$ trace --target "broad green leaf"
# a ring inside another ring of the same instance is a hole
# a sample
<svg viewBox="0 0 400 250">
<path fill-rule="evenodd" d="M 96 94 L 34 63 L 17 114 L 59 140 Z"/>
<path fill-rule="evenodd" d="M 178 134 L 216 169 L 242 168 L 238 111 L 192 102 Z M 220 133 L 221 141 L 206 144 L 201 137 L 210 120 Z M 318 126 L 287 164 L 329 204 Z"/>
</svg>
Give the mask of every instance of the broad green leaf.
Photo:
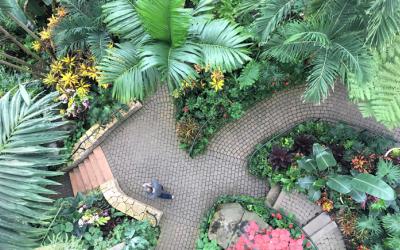
<svg viewBox="0 0 400 250">
<path fill-rule="evenodd" d="M 360 174 L 352 180 L 351 184 L 353 189 L 354 189 L 361 192 L 366 192 L 366 193 L 374 196 L 384 200 L 390 201 L 395 199 L 396 197 L 395 191 L 386 183 L 374 175 L 361 173 L 363 174 Z"/>
<path fill-rule="evenodd" d="M 333 155 L 330 151 L 328 151 L 320 145 L 316 143 L 316 144 L 313 145 L 313 153 L 315 157 L 318 169 L 321 171 L 325 170 L 330 167 L 335 166 L 337 163 Z"/>
<path fill-rule="evenodd" d="M 308 172 L 312 173 L 316 171 L 317 169 L 317 164 L 315 160 L 309 157 L 305 157 L 297 161 L 298 165 L 298 166 L 303 169 L 304 169 Z"/>
<path fill-rule="evenodd" d="M 351 192 L 351 183 L 352 177 L 344 175 L 333 175 L 328 177 L 327 186 L 332 189 L 340 193 L 347 194 Z"/>
<path fill-rule="evenodd" d="M 302 178 L 298 178 L 297 183 L 301 188 L 308 189 L 312 186 L 315 180 L 315 177 L 311 176 L 306 176 Z"/>
<path fill-rule="evenodd" d="M 349 194 L 353 200 L 357 202 L 357 203 L 361 203 L 365 202 L 365 201 L 367 198 L 366 194 L 364 193 L 366 192 L 361 192 L 354 190 L 352 190 Z"/>
<path fill-rule="evenodd" d="M 180 46 L 185 43 L 192 17 L 191 15 L 192 9 L 183 8 L 185 0 L 155 0 L 151 1 L 145 0 L 138 0 L 136 10 L 146 30 L 153 39 L 165 42 L 175 48 Z"/>
<path fill-rule="evenodd" d="M 320 199 L 321 197 L 321 192 L 320 190 L 316 190 L 312 188 L 310 188 L 308 192 L 308 196 L 310 200 L 314 202 Z"/>
</svg>

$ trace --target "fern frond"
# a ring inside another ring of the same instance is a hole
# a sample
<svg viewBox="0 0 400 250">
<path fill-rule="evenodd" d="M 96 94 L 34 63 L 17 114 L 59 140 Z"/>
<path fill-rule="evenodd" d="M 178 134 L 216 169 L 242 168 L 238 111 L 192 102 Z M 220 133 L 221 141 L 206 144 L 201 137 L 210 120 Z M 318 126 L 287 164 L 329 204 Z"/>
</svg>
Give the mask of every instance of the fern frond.
<svg viewBox="0 0 400 250">
<path fill-rule="evenodd" d="M 295 2 L 294 0 L 272 0 L 270 1 L 266 1 L 264 5 L 262 6 L 260 11 L 261 13 L 260 17 L 257 18 L 254 23 L 255 27 L 256 34 L 260 34 L 261 42 L 265 43 L 269 40 L 271 33 L 276 29 L 278 25 L 288 17 Z"/>
<path fill-rule="evenodd" d="M 154 67 L 144 67 L 137 48 L 131 43 L 118 44 L 115 48 L 109 50 L 107 56 L 105 56 L 98 67 L 100 73 L 100 77 L 99 81 L 102 83 L 113 83 L 113 96 L 122 102 L 126 103 L 135 99 L 142 100 L 150 94 L 154 92 L 160 81 L 158 70 Z"/>
<path fill-rule="evenodd" d="M 103 58 L 106 54 L 106 49 L 107 51 L 108 46 L 112 41 L 108 33 L 104 31 L 99 31 L 97 32 L 89 33 L 87 39 L 88 46 L 89 46 L 92 53 L 95 57 L 99 59 Z"/>
<path fill-rule="evenodd" d="M 237 80 L 239 84 L 241 89 L 243 89 L 247 87 L 250 87 L 259 79 L 260 75 L 260 65 L 259 63 L 255 61 L 251 61 L 244 67 L 238 79 Z"/>
</svg>

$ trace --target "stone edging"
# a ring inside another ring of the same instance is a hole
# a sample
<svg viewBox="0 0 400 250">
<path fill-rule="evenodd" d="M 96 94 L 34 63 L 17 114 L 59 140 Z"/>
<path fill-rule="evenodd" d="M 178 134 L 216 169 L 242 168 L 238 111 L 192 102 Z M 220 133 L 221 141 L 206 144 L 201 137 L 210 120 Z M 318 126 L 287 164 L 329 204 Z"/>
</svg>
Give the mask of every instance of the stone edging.
<svg viewBox="0 0 400 250">
<path fill-rule="evenodd" d="M 108 135 L 119 126 L 119 125 L 133 114 L 142 108 L 142 105 L 139 101 L 129 105 L 129 109 L 127 112 L 121 111 L 122 117 L 118 119 L 114 118 L 111 122 L 105 125 L 96 124 L 89 129 L 79 140 L 74 146 L 73 153 L 71 157 L 73 161 L 65 167 L 60 170 L 66 172 L 74 168 L 87 158 L 92 151 L 103 142 Z"/>
<path fill-rule="evenodd" d="M 289 193 L 282 191 L 280 186 L 274 185 L 267 194 L 266 205 L 272 207 L 277 210 L 282 210 L 287 213 L 295 215 L 296 222 L 298 223 L 306 235 L 314 244 L 318 249 L 325 250 L 333 249 L 336 250 L 347 250 L 341 233 L 335 221 L 333 221 L 327 213 L 323 212 L 319 206 L 309 201 L 306 196 L 297 192 L 293 192 Z"/>
<path fill-rule="evenodd" d="M 137 220 L 142 220 L 147 219 L 153 226 L 157 226 L 160 222 L 163 212 L 155 208 L 143 203 L 128 196 L 121 190 L 118 183 L 116 179 L 113 179 L 107 182 L 106 182 L 99 187 L 102 192 L 104 197 L 108 202 L 111 206 L 127 215 L 131 216 Z"/>
</svg>

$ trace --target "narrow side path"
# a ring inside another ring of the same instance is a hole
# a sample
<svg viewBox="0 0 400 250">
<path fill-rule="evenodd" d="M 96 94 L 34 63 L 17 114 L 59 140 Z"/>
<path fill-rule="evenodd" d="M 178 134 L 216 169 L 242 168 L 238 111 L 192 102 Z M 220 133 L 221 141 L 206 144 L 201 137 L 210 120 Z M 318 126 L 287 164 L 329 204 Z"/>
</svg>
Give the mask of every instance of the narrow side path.
<svg viewBox="0 0 400 250">
<path fill-rule="evenodd" d="M 192 159 L 184 151 L 179 149 L 179 144 L 175 132 L 174 106 L 165 87 L 159 90 L 155 96 L 145 102 L 144 107 L 127 120 L 110 135 L 101 146 L 112 169 L 113 174 L 126 194 L 157 208 L 163 211 L 164 215 L 161 224 L 162 232 L 158 248 L 179 250 L 184 249 L 194 249 L 199 224 L 203 215 L 212 204 L 217 197 L 226 194 L 245 194 L 264 198 L 268 190 L 265 181 L 257 179 L 249 174 L 246 167 L 247 162 L 246 158 L 251 152 L 254 146 L 265 138 L 287 129 L 300 122 L 313 118 L 321 118 L 327 120 L 342 120 L 354 125 L 366 128 L 382 133 L 391 133 L 370 119 L 363 119 L 356 107 L 348 102 L 346 93 L 343 87 L 336 89 L 335 94 L 320 106 L 314 106 L 310 104 L 303 104 L 300 98 L 304 88 L 300 87 L 279 93 L 270 99 L 259 103 L 238 121 L 229 124 L 222 129 L 210 143 L 209 148 L 205 154 Z M 158 178 L 168 191 L 172 192 L 176 198 L 172 201 L 149 200 L 145 197 L 141 184 L 148 181 L 153 177 Z M 395 136 L 399 139 L 399 131 L 395 131 Z"/>
</svg>

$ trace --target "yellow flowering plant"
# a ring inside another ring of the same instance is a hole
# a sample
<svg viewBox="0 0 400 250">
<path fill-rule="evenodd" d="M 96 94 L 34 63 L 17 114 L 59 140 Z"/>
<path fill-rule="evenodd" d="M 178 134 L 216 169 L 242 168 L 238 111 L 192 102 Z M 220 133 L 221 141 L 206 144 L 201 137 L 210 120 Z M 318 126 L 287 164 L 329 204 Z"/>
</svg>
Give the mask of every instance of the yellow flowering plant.
<svg viewBox="0 0 400 250">
<path fill-rule="evenodd" d="M 66 109 L 61 111 L 67 116 L 72 117 L 76 117 L 81 113 L 87 110 L 90 104 L 90 91 L 92 86 L 97 84 L 97 80 L 98 74 L 94 64 L 94 58 L 81 52 L 76 52 L 75 54 L 66 56 L 56 61 L 53 61 L 50 66 L 50 71 L 43 80 L 44 84 L 49 87 L 54 88 L 60 93 L 60 100 L 67 105 Z"/>
</svg>

